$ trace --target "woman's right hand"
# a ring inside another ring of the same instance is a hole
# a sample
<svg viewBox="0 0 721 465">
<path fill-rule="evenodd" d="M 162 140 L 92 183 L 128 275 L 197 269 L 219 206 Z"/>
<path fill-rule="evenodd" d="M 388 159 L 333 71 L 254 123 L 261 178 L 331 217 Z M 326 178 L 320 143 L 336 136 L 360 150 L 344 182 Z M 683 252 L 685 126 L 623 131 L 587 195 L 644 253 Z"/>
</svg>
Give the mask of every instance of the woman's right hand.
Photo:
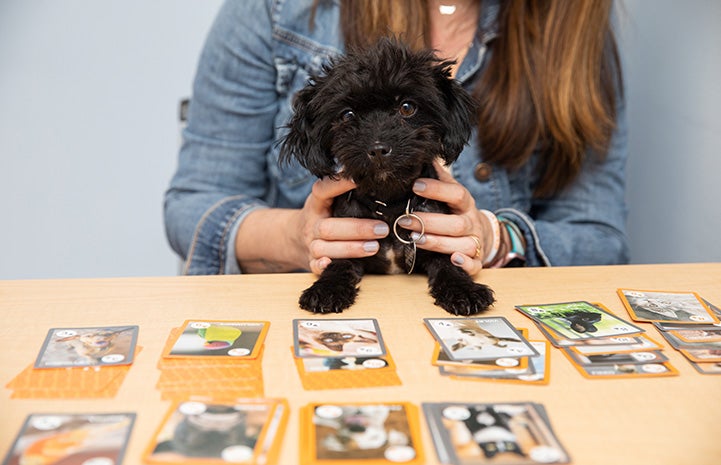
<svg viewBox="0 0 721 465">
<path fill-rule="evenodd" d="M 307 266 L 313 273 L 320 274 L 335 258 L 357 258 L 371 256 L 379 251 L 379 239 L 389 235 L 389 227 L 385 222 L 370 219 L 344 218 L 332 217 L 331 209 L 334 198 L 355 188 L 353 181 L 342 179 L 335 180 L 328 178 L 324 178 L 314 183 L 311 193 L 307 198 L 303 207 L 296 216 L 297 248 L 305 254 Z"/>
</svg>

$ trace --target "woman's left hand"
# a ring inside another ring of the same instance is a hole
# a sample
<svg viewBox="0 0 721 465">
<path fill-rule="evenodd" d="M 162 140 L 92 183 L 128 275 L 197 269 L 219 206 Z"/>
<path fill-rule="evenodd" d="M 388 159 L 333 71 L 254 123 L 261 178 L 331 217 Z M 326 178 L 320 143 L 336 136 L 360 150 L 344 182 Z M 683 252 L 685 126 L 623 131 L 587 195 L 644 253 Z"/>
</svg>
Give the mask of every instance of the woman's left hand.
<svg viewBox="0 0 721 465">
<path fill-rule="evenodd" d="M 474 199 L 466 188 L 455 180 L 451 174 L 437 159 L 434 164 L 440 179 L 421 178 L 416 181 L 413 189 L 417 195 L 446 203 L 451 208 L 451 214 L 420 212 L 414 212 L 424 223 L 424 234 L 416 243 L 416 247 L 449 255 L 452 262 L 472 276 L 478 273 L 483 267 L 483 259 L 493 242 L 492 229 L 489 221 L 477 208 Z M 413 235 L 417 237 L 422 228 L 414 218 L 411 225 L 399 224 L 405 228 L 417 232 Z"/>
</svg>

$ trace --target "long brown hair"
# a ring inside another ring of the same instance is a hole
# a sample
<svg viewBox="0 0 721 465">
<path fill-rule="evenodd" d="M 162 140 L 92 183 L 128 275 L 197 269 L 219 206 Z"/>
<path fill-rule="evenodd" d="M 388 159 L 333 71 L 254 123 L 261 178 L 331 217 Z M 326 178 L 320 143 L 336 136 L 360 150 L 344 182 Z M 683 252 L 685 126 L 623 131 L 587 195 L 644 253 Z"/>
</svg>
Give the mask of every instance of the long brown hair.
<svg viewBox="0 0 721 465">
<path fill-rule="evenodd" d="M 472 92 L 478 104 L 478 136 L 485 160 L 513 170 L 524 164 L 535 149 L 540 149 L 540 181 L 535 190 L 535 196 L 549 196 L 568 185 L 579 173 L 585 153 L 589 149 L 600 157 L 606 152 L 615 126 L 616 112 L 616 92 L 622 92 L 620 61 L 610 23 L 611 0 L 507 0 L 500 3 L 498 36 L 491 45 L 491 59 Z M 414 48 L 428 47 L 427 0 L 342 0 L 341 5 L 341 26 L 346 44 L 358 46 L 366 44 L 383 35 L 399 35 Z"/>
</svg>

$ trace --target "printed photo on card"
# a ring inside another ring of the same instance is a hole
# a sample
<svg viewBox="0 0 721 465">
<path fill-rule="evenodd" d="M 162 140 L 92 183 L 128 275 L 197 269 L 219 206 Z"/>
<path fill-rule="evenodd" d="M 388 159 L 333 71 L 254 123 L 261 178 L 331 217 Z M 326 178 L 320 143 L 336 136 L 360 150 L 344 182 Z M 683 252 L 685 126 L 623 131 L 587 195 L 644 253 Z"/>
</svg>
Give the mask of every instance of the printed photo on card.
<svg viewBox="0 0 721 465">
<path fill-rule="evenodd" d="M 319 404 L 311 405 L 311 417 L 308 424 L 303 424 L 302 428 L 307 428 L 309 439 L 305 444 L 309 447 L 310 463 L 339 463 L 358 464 L 371 463 L 378 464 L 405 463 L 412 464 L 423 463 L 424 456 L 419 433 L 419 422 L 414 407 L 406 403 L 384 403 L 368 404 Z"/>
<path fill-rule="evenodd" d="M 28 416 L 20 431 L 3 464 L 43 464 L 121 464 L 135 418 L 135 413 L 62 414 L 32 414 Z"/>
<path fill-rule="evenodd" d="M 614 378 L 656 377 L 657 376 L 674 376 L 678 375 L 678 371 L 671 365 L 667 362 L 662 363 L 634 364 L 598 365 L 574 365 L 583 376 L 591 379 Z"/>
<path fill-rule="evenodd" d="M 688 349 L 678 349 L 685 357 L 694 362 L 721 362 L 721 349 L 699 348 L 692 348 Z"/>
<path fill-rule="evenodd" d="M 257 463 L 260 454 L 264 448 L 266 433 L 277 434 L 277 427 L 282 418 L 275 415 L 280 402 L 272 399 L 239 399 L 235 401 L 184 401 L 173 406 L 161 424 L 147 450 L 145 458 L 149 463 L 207 463 L 211 461 L 234 463 Z"/>
<path fill-rule="evenodd" d="M 134 358 L 138 333 L 138 326 L 113 326 L 111 327 L 62 328 L 51 328 L 48 333 L 35 363 L 35 368 L 49 368 L 72 367 L 128 365 L 132 363 Z"/>
<path fill-rule="evenodd" d="M 575 347 L 563 349 L 570 360 L 576 364 L 588 366 L 589 365 L 612 365 L 635 364 L 662 363 L 669 359 L 660 351 L 623 352 L 617 353 L 609 353 L 585 355 L 578 352 Z"/>
<path fill-rule="evenodd" d="M 660 350 L 663 348 L 660 344 L 644 334 L 640 334 L 633 338 L 617 338 L 620 339 L 626 339 L 634 341 L 626 344 L 592 345 L 573 345 L 574 350 L 581 354 L 588 355 L 609 353 L 632 352 L 637 352 L 653 350 Z"/>
<path fill-rule="evenodd" d="M 668 330 L 669 332 L 676 336 L 680 341 L 691 343 L 702 343 L 721 342 L 721 327 L 708 325 L 693 325 L 697 328 L 679 329 Z"/>
<path fill-rule="evenodd" d="M 364 357 L 385 355 L 386 351 L 376 319 L 297 319 L 292 321 L 294 326 L 294 338 L 295 356 L 300 357 Z"/>
<path fill-rule="evenodd" d="M 568 463 L 570 459 L 567 453 L 554 434 L 545 417 L 540 413 L 536 403 L 509 403 L 487 404 L 457 403 L 431 403 L 422 405 L 429 428 L 433 433 L 434 443 L 441 459 L 447 456 L 445 463 L 464 464 L 513 464 Z"/>
<path fill-rule="evenodd" d="M 582 339 L 607 337 L 633 334 L 643 332 L 641 328 L 621 319 L 599 306 L 583 301 L 537 305 L 530 305 L 516 306 L 517 310 L 538 322 L 544 325 L 564 338 L 575 340 Z"/>
<path fill-rule="evenodd" d="M 721 362 L 691 362 L 691 364 L 698 372 L 702 374 L 706 374 L 721 375 Z"/>
<path fill-rule="evenodd" d="M 369 370 L 376 370 L 392 367 L 386 355 L 379 357 L 345 357 L 341 358 L 335 357 L 307 357 L 302 359 L 304 372 L 308 373 L 341 371 L 354 372 Z"/>
<path fill-rule="evenodd" d="M 514 358 L 539 355 L 533 347 L 509 321 L 503 317 L 482 317 L 480 318 L 427 318 L 423 321 L 450 360 L 494 360 L 506 357 Z"/>
<path fill-rule="evenodd" d="M 269 322 L 261 321 L 230 321 L 208 320 L 186 320 L 180 331 L 173 332 L 169 346 L 164 356 L 168 358 L 197 358 L 201 357 L 218 358 L 256 358 L 262 348 L 263 342 L 269 327 Z"/>
<path fill-rule="evenodd" d="M 655 322 L 706 323 L 719 323 L 719 319 L 713 313 L 699 295 L 693 292 L 674 292 L 619 289 L 618 294 L 632 318 L 637 321 Z"/>
</svg>

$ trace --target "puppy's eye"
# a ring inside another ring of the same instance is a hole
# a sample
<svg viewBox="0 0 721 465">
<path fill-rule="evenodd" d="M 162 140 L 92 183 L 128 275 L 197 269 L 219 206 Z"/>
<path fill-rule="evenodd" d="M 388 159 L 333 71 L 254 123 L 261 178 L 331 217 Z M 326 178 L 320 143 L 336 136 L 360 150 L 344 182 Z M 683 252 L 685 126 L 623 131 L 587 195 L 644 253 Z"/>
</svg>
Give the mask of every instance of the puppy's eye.
<svg viewBox="0 0 721 465">
<path fill-rule="evenodd" d="M 352 110 L 346 110 L 341 113 L 341 118 L 340 116 L 341 121 L 346 122 L 348 122 L 354 119 L 356 115 L 355 114 Z"/>
<path fill-rule="evenodd" d="M 416 112 L 417 108 L 416 106 L 413 102 L 407 101 L 403 101 L 405 102 L 402 102 L 399 108 L 399 112 L 401 116 L 405 117 L 405 118 L 413 116 Z"/>
</svg>

